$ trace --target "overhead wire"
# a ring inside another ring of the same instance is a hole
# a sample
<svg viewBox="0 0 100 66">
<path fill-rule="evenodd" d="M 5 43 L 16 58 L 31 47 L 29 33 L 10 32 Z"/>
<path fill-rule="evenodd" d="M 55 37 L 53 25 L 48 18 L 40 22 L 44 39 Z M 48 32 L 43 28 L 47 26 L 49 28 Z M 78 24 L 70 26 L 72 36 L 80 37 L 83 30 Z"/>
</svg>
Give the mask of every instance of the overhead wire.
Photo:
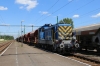
<svg viewBox="0 0 100 66">
<path fill-rule="evenodd" d="M 88 14 L 98 10 L 100 10 L 100 8 L 96 8 L 98 9 L 93 10 L 81 15 L 81 17 Z"/>
<path fill-rule="evenodd" d="M 95 1 L 96 0 L 92 0 L 90 1 L 84 5 L 82 6 L 81 6 L 73 11 L 67 14 L 68 15 L 80 9 L 81 9 L 86 6 Z M 83 18 L 82 17 L 91 13 L 100 9 L 100 8 L 96 8 L 98 9 L 95 9 L 86 13 L 83 14 L 79 17 Z M 78 24 L 82 24 L 86 22 L 80 22 L 82 23 L 78 23 Z M 89 20 L 87 21 L 91 21 L 93 20 Z"/>
<path fill-rule="evenodd" d="M 1 24 L 1 25 L 5 25 L 4 24 L 6 25 L 5 22 L 1 15 L 0 14 Z M 9 32 L 10 26 L 7 26 L 9 28 L 5 31 Z M 1 34 L 1 30 L 0 32 Z"/>
<path fill-rule="evenodd" d="M 21 27 L 21 26 L 22 25 L 0 25 L 1 26 L 6 26 L 17 27 Z M 35 26 L 25 25 L 25 28 L 26 27 L 41 27 L 39 26 Z M 22 27 L 24 27 L 24 24 L 23 26 Z"/>
<path fill-rule="evenodd" d="M 94 1 L 96 0 L 92 0 L 90 1 L 76 9 L 69 13 L 67 15 L 71 14 L 76 11 L 79 10 L 88 5 Z"/>
<path fill-rule="evenodd" d="M 71 0 L 73 1 L 70 1 L 58 9 L 51 14 L 53 14 L 60 10 L 74 1 L 75 0 Z"/>
<path fill-rule="evenodd" d="M 60 0 L 57 0 L 47 11 L 51 10 L 59 1 Z M 36 22 L 44 15 L 42 14 L 39 18 L 34 21 Z"/>
<path fill-rule="evenodd" d="M 98 10 L 100 10 L 100 8 L 96 8 L 98 9 L 95 9 L 86 13 L 85 13 L 80 16 L 81 18 L 79 19 L 84 18 L 86 17 L 82 17 L 87 15 Z M 92 20 L 88 20 L 77 24 L 82 24 L 92 21 L 94 19 L 90 19 Z M 100 18 L 95 18 L 98 19 Z"/>
<path fill-rule="evenodd" d="M 5 23 L 5 22 L 0 14 L 1 23 Z"/>
<path fill-rule="evenodd" d="M 46 11 L 48 11 L 54 7 L 59 1 L 60 0 L 58 0 Z"/>
<path fill-rule="evenodd" d="M 73 2 L 75 0 L 71 0 L 73 1 L 70 1 L 58 9 L 52 13 L 51 14 L 51 15 L 55 13 L 63 8 Z M 46 20 L 45 19 L 48 17 L 50 16 L 48 16 L 44 18 L 40 21 Z"/>
<path fill-rule="evenodd" d="M 67 14 L 68 15 L 80 9 L 81 9 L 86 6 L 95 1 L 96 0 L 92 0 L 87 3 L 81 6 L 75 10 Z M 56 12 L 58 11 L 73 1 L 74 0 L 71 1 L 60 8 L 51 14 L 57 13 Z M 90 13 L 96 10 L 99 10 L 100 8 L 96 9 L 87 13 L 83 14 L 82 16 L 86 14 Z M 41 21 L 45 20 L 48 16 L 43 19 Z"/>
<path fill-rule="evenodd" d="M 88 20 L 77 24 L 83 24 L 81 25 L 85 24 L 83 25 L 87 24 L 90 25 L 89 21 L 90 23 L 91 21 L 92 23 L 92 24 L 96 23 L 94 24 L 100 24 L 99 20 L 98 22 L 96 21 L 97 22 L 93 22 L 92 21 L 94 20 L 92 19 L 90 20 Z M 94 19 L 95 20 L 100 19 L 100 18 L 95 18 L 97 19 Z M 82 25 L 78 26 L 79 27 Z"/>
<path fill-rule="evenodd" d="M 100 8 L 97 8 L 97 9 L 90 11 L 82 15 L 80 19 L 85 17 L 82 17 L 86 15 L 87 15 L 95 11 L 100 10 Z M 82 22 L 77 24 L 80 24 L 86 23 L 92 21 L 93 21 L 93 19 L 89 20 Z M 100 18 L 95 18 L 95 20 L 100 19 Z"/>
<path fill-rule="evenodd" d="M 10 33 L 19 33 L 17 32 L 0 32 L 3 33 L 7 33 L 5 34 Z"/>
<path fill-rule="evenodd" d="M 0 17 L 0 22 L 2 23 L 3 22 Z"/>
<path fill-rule="evenodd" d="M 91 0 L 93 1 L 90 1 L 84 5 L 80 7 L 73 11 L 74 12 L 80 9 L 81 9 L 86 6 L 93 2 L 95 0 Z M 75 0 L 73 0 L 68 3 L 64 5 L 55 11 L 50 14 L 53 14 L 57 12 L 69 4 L 73 1 Z M 96 9 L 92 11 L 86 13 L 82 15 L 81 16 L 81 17 L 88 14 L 100 9 L 99 7 L 98 9 Z M 53 8 L 57 3 L 59 0 L 57 0 L 55 4 L 51 6 L 52 7 L 47 10 L 49 10 Z M 44 15 L 42 15 L 35 21 L 39 20 L 39 18 L 40 18 Z M 41 21 L 45 20 L 47 17 L 50 17 L 48 16 L 43 19 Z M 10 25 L 13 26 L 19 26 L 17 25 Z M 39 26 L 33 26 L 36 27 L 41 27 Z M 26 27 L 30 27 L 32 26 L 28 26 Z M 72 13 L 71 11 L 69 14 Z M 0 25 L 0 26 L 4 26 L 2 25 Z"/>
</svg>

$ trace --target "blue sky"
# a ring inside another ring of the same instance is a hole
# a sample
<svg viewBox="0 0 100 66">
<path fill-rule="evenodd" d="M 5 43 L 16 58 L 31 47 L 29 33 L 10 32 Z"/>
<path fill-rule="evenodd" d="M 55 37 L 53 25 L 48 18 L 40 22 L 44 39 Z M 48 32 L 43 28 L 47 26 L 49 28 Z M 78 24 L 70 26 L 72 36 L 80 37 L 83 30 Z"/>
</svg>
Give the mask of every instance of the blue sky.
<svg viewBox="0 0 100 66">
<path fill-rule="evenodd" d="M 37 26 L 41 26 L 47 23 L 55 24 L 57 21 L 57 17 L 58 15 L 58 20 L 60 20 L 64 18 L 71 18 L 73 20 L 75 28 L 83 26 L 92 24 L 96 23 L 100 23 L 100 0 L 8 0 L 10 1 L 4 0 L 0 0 L 0 25 L 8 25 L 6 26 L 0 26 L 0 34 L 4 34 L 13 35 L 15 37 L 19 36 L 21 31 L 21 28 L 22 27 L 13 27 L 9 25 L 21 25 L 21 20 L 22 22 L 23 20 L 22 25 L 32 26 L 31 25 Z M 25 27 L 25 32 L 26 33 L 30 32 L 32 31 L 32 27 Z M 34 30 L 38 28 L 39 27 L 33 27 Z M 24 28 L 22 28 L 23 31 L 24 29 Z"/>
</svg>

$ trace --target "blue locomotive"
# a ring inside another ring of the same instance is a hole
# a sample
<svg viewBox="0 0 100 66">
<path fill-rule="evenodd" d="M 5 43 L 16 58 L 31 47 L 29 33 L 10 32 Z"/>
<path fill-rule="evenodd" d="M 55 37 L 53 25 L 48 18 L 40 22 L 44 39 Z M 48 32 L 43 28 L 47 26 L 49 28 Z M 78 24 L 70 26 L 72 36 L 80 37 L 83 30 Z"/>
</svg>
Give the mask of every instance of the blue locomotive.
<svg viewBox="0 0 100 66">
<path fill-rule="evenodd" d="M 56 25 L 49 24 L 45 24 L 45 25 L 39 28 L 38 31 L 38 46 L 49 50 L 55 51 L 61 53 L 72 53 L 76 51 L 79 47 L 79 43 L 78 45 L 76 38 L 75 33 L 72 32 L 72 28 L 70 24 L 54 24 Z"/>
</svg>

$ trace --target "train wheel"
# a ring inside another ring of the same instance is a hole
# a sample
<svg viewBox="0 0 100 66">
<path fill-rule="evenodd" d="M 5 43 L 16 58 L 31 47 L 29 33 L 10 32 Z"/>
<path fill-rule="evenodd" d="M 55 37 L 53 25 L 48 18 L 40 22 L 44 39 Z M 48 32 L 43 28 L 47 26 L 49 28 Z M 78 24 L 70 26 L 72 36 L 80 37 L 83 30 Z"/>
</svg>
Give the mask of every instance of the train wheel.
<svg viewBox="0 0 100 66">
<path fill-rule="evenodd" d="M 98 46 L 97 51 L 99 54 L 100 52 L 100 46 Z"/>
<path fill-rule="evenodd" d="M 85 51 L 87 51 L 87 47 L 85 47 Z"/>
<path fill-rule="evenodd" d="M 59 49 L 61 48 L 57 48 L 57 53 L 62 54 L 61 50 Z"/>
<path fill-rule="evenodd" d="M 56 46 L 52 46 L 54 47 L 52 48 L 53 52 L 57 52 L 57 50 Z"/>
<path fill-rule="evenodd" d="M 82 51 L 82 47 L 81 48 L 80 46 L 79 51 Z"/>
</svg>

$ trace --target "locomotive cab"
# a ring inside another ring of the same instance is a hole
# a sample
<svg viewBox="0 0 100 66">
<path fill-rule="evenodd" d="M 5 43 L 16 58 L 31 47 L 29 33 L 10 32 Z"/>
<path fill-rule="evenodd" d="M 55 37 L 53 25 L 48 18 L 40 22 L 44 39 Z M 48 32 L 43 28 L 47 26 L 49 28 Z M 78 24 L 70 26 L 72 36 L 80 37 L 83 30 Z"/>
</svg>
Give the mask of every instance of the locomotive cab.
<svg viewBox="0 0 100 66">
<path fill-rule="evenodd" d="M 79 44 L 77 43 L 76 42 L 76 37 L 74 32 L 72 32 L 72 28 L 70 24 L 58 24 L 55 31 L 55 35 L 54 35 L 56 40 L 54 44 L 54 48 L 56 45 L 56 51 L 64 53 L 69 53 L 73 52 L 79 48 Z"/>
</svg>

